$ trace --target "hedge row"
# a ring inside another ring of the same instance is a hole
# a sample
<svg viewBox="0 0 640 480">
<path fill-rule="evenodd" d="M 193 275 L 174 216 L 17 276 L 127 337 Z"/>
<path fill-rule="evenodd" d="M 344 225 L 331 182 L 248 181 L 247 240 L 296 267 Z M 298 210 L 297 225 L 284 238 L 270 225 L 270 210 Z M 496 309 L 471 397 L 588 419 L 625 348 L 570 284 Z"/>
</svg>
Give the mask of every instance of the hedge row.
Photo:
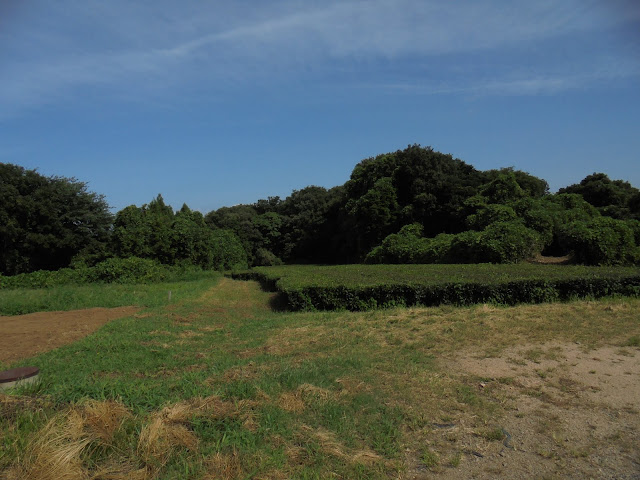
<svg viewBox="0 0 640 480">
<path fill-rule="evenodd" d="M 506 305 L 512 305 L 520 303 L 536 303 L 583 298 L 596 298 L 613 295 L 640 296 L 640 274 L 617 277 L 593 277 L 545 280 L 541 279 L 523 279 L 493 283 L 465 282 L 445 282 L 437 284 L 411 284 L 389 283 L 377 285 L 359 286 L 334 285 L 290 287 L 262 272 L 252 271 L 234 274 L 234 278 L 258 280 L 266 290 L 279 292 L 281 303 L 292 311 L 325 310 L 347 310 L 356 311 L 399 306 L 432 306 L 444 304 L 457 305 L 468 305 L 482 303 L 494 303 Z"/>
</svg>

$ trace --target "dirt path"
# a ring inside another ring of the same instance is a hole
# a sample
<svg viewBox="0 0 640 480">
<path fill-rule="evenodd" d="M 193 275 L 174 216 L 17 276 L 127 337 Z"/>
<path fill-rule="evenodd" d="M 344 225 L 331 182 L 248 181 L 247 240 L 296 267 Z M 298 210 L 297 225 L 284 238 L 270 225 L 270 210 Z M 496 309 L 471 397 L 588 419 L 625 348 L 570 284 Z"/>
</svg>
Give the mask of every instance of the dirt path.
<svg viewBox="0 0 640 480">
<path fill-rule="evenodd" d="M 109 321 L 134 314 L 140 308 L 129 306 L 128 307 L 106 308 L 95 308 L 71 311 L 41 312 L 16 316 L 0 316 L 0 362 L 10 363 L 71 343 L 90 334 Z"/>
<path fill-rule="evenodd" d="M 457 468 L 444 468 L 437 472 L 414 469 L 409 478 L 493 479 L 568 478 L 574 479 L 597 478 L 640 479 L 640 348 L 607 346 L 589 351 L 579 344 L 551 343 L 542 345 L 529 344 L 509 349 L 496 358 L 484 358 L 469 352 L 456 355 L 445 362 L 448 369 L 468 378 L 476 378 L 476 390 L 487 390 L 503 405 L 503 414 L 488 420 L 486 430 L 496 432 L 493 438 L 482 437 L 467 418 L 458 418 L 445 428 L 435 429 L 436 443 L 445 452 L 450 444 L 464 453 Z"/>
</svg>

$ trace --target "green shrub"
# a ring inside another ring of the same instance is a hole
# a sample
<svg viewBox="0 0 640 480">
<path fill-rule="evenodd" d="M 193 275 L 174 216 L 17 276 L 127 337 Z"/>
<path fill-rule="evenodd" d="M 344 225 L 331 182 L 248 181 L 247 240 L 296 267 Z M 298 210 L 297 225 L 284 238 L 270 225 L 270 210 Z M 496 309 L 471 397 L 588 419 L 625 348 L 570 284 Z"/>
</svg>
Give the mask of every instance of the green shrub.
<svg viewBox="0 0 640 480">
<path fill-rule="evenodd" d="M 558 241 L 565 249 L 573 251 L 578 262 L 590 265 L 621 265 L 634 263 L 636 254 L 636 245 L 634 239 L 634 231 L 623 221 L 607 217 L 598 217 L 585 221 L 574 221 L 558 228 Z"/>
<path fill-rule="evenodd" d="M 512 207 L 506 205 L 496 204 L 489 204 L 482 208 L 476 213 L 468 216 L 466 221 L 468 226 L 472 229 L 477 230 L 481 230 L 496 222 L 507 222 L 515 220 L 517 217 L 516 213 Z"/>
<path fill-rule="evenodd" d="M 70 284 L 105 283 L 131 284 L 140 283 L 154 283 L 166 281 L 184 281 L 197 279 L 206 274 L 201 268 L 186 262 L 173 266 L 162 265 L 153 260 L 132 257 L 128 258 L 112 258 L 102 262 L 93 267 L 79 267 L 72 269 L 63 269 L 56 271 L 39 271 L 7 277 L 0 275 L 0 289 L 32 288 L 47 288 Z"/>
<path fill-rule="evenodd" d="M 83 283 L 86 279 L 86 269 L 79 269 L 77 270 L 66 268 L 55 271 L 41 270 L 29 273 L 25 273 L 12 276 L 4 276 L 0 277 L 0 288 L 46 288 L 58 285 L 73 283 Z"/>
<path fill-rule="evenodd" d="M 428 241 L 422 237 L 423 228 L 420 224 L 416 224 L 405 225 L 398 233 L 389 235 L 383 240 L 382 244 L 372 250 L 365 259 L 365 263 L 377 264 L 388 263 L 406 264 L 413 263 L 424 263 L 419 261 L 421 260 Z"/>
<path fill-rule="evenodd" d="M 449 255 L 452 243 L 456 235 L 450 234 L 444 234 L 444 233 L 432 238 L 426 239 L 425 245 L 422 251 L 420 252 L 419 263 L 445 263 Z"/>
<path fill-rule="evenodd" d="M 640 221 L 631 219 L 633 220 L 628 220 L 624 223 L 630 228 L 633 233 L 634 239 L 636 246 L 640 246 Z"/>
<path fill-rule="evenodd" d="M 262 248 L 258 248 L 255 254 L 253 264 L 256 266 L 275 266 L 283 264 L 282 260 L 269 250 Z"/>
<path fill-rule="evenodd" d="M 517 214 L 523 221 L 525 226 L 537 232 L 542 243 L 541 247 L 548 247 L 553 241 L 555 224 L 554 217 L 558 214 L 553 209 L 545 208 L 543 201 L 527 198 L 518 202 L 515 208 Z"/>
<path fill-rule="evenodd" d="M 480 261 L 496 263 L 514 263 L 531 257 L 541 251 L 543 243 L 538 233 L 524 226 L 521 222 L 515 221 L 509 222 L 500 222 L 489 225 L 481 234 L 479 243 L 480 249 L 479 254 L 482 258 Z"/>
<path fill-rule="evenodd" d="M 210 242 L 210 247 L 212 251 L 212 264 L 214 269 L 219 270 L 227 270 L 246 269 L 248 265 L 247 253 L 243 247 L 240 240 L 232 231 L 221 229 L 213 231 Z"/>
<path fill-rule="evenodd" d="M 88 280 L 92 282 L 119 283 L 149 283 L 158 282 L 166 279 L 168 275 L 167 269 L 154 260 L 132 257 L 127 258 L 112 258 L 99 263 L 89 271 Z"/>
<path fill-rule="evenodd" d="M 486 257 L 481 241 L 481 232 L 473 231 L 471 230 L 457 234 L 452 238 L 450 248 L 447 254 L 446 262 L 450 263 L 483 263 L 482 259 Z"/>
</svg>

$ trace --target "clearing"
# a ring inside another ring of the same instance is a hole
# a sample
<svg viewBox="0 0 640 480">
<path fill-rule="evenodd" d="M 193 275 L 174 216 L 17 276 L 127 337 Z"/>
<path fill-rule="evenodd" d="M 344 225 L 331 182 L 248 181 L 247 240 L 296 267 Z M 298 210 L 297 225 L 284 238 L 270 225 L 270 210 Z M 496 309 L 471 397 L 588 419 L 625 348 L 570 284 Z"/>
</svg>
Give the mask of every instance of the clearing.
<svg viewBox="0 0 640 480">
<path fill-rule="evenodd" d="M 70 311 L 42 312 L 13 316 L 0 316 L 0 362 L 9 363 L 36 355 L 76 341 L 92 333 L 111 320 L 135 314 L 140 307 L 129 306 L 113 308 L 94 308 Z"/>
</svg>

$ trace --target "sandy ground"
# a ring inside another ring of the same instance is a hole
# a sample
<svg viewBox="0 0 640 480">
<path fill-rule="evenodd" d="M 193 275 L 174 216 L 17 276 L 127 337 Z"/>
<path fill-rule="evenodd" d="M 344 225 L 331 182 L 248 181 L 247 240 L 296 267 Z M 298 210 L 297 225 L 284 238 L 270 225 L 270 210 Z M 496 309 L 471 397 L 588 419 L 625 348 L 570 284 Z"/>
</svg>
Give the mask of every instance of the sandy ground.
<svg viewBox="0 0 640 480">
<path fill-rule="evenodd" d="M 430 470 L 415 464 L 408 478 L 487 479 L 499 478 L 520 479 L 640 479 L 640 348 L 608 346 L 592 350 L 585 349 L 580 344 L 525 345 L 508 350 L 497 358 L 482 358 L 464 352 L 444 362 L 452 372 L 475 380 L 477 390 L 489 389 L 492 395 L 502 406 L 503 412 L 487 422 L 487 428 L 504 432 L 502 438 L 488 439 L 478 434 L 477 420 L 462 417 L 454 419 L 450 424 L 433 429 L 435 451 L 440 450 L 440 459 L 451 458 L 452 452 L 458 452 L 458 465 L 442 465 Z"/>
<path fill-rule="evenodd" d="M 61 312 L 41 312 L 16 316 L 0 316 L 0 361 L 8 364 L 73 342 L 90 334 L 109 321 L 134 314 L 140 308 L 130 307 L 104 308 L 98 308 Z"/>
</svg>

